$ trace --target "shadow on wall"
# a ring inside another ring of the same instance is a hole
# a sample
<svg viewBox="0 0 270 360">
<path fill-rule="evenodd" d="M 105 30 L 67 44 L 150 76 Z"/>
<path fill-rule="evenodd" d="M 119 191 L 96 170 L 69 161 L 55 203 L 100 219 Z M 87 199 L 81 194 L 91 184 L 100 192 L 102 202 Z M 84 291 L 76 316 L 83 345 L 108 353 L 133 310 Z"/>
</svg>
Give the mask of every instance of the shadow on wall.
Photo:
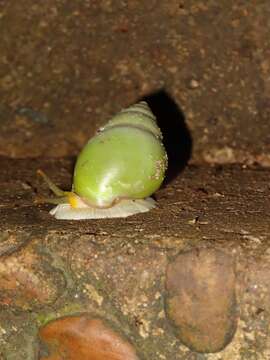
<svg viewBox="0 0 270 360">
<path fill-rule="evenodd" d="M 183 113 L 174 100 L 170 97 L 166 91 L 162 90 L 146 96 L 141 99 L 147 102 L 157 119 L 158 124 L 163 134 L 163 142 L 168 155 L 168 166 L 167 175 L 164 183 L 166 184 L 173 180 L 186 166 L 192 154 L 192 140 L 191 135 L 185 123 L 185 118 Z"/>
</svg>

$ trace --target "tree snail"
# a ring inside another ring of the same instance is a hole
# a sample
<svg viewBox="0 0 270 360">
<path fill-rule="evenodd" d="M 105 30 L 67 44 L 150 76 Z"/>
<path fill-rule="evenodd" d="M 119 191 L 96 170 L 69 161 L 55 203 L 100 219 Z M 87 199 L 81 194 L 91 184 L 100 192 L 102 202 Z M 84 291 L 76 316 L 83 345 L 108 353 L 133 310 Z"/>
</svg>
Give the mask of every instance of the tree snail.
<svg viewBox="0 0 270 360">
<path fill-rule="evenodd" d="M 122 217 L 126 217 L 134 214 L 148 211 L 155 207 L 155 201 L 150 197 L 162 184 L 167 166 L 167 155 L 162 142 L 162 135 L 155 118 L 147 103 L 142 101 L 121 111 L 117 114 L 89 140 L 79 155 L 76 162 L 73 177 L 72 192 L 63 191 L 59 188 L 40 170 L 38 172 L 44 179 L 52 191 L 58 197 L 51 199 L 46 199 L 42 201 L 56 204 L 58 205 L 49 212 L 57 219 L 77 220 L 84 219 Z"/>
</svg>

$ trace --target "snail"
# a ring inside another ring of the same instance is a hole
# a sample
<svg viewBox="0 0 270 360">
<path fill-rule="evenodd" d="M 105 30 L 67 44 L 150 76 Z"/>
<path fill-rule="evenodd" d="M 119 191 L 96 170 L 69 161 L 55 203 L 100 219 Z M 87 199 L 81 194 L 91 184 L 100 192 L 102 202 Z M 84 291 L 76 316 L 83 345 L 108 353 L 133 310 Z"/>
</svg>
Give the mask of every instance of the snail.
<svg viewBox="0 0 270 360">
<path fill-rule="evenodd" d="M 58 205 L 49 212 L 57 219 L 78 220 L 83 219 L 125 217 L 138 213 L 146 212 L 156 206 L 155 200 L 150 197 L 161 185 L 164 179 L 167 166 L 167 155 L 162 142 L 162 136 L 154 115 L 146 102 L 142 101 L 119 112 L 103 127 L 99 129 L 96 135 L 88 141 L 76 160 L 73 177 L 72 191 L 64 191 L 54 184 L 43 171 L 37 170 L 57 198 L 44 199 L 42 201 Z"/>
</svg>

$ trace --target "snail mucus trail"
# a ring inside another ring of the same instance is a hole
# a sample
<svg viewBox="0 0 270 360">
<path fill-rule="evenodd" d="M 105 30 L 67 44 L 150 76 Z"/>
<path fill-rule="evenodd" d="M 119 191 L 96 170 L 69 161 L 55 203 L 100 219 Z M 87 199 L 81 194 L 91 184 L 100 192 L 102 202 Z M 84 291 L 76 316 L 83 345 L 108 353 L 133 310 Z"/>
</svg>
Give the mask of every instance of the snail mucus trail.
<svg viewBox="0 0 270 360">
<path fill-rule="evenodd" d="M 117 114 L 91 138 L 82 150 L 77 159 L 74 169 L 72 191 L 63 191 L 51 181 L 45 173 L 40 170 L 38 171 L 56 197 L 49 199 L 41 199 L 41 201 L 58 205 L 49 212 L 54 218 L 72 220 L 102 218 L 125 217 L 135 214 L 148 211 L 156 206 L 156 202 L 150 197 L 161 185 L 164 179 L 167 166 L 167 155 L 162 142 L 162 135 L 155 118 L 147 103 L 142 101 L 121 111 Z"/>
</svg>

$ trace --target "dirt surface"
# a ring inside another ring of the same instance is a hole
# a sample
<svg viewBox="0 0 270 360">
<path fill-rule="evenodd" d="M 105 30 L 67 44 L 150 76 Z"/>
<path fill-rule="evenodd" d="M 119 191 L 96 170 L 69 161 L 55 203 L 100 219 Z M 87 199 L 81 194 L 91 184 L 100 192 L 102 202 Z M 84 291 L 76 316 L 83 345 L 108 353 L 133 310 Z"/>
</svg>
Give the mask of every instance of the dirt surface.
<svg viewBox="0 0 270 360">
<path fill-rule="evenodd" d="M 36 175 L 36 170 L 41 167 L 63 189 L 70 189 L 73 159 L 13 159 L 1 158 L 0 188 L 1 237 L 0 248 L 1 261 L 0 272 L 0 347 L 3 359 L 36 359 L 39 354 L 46 354 L 39 342 L 38 331 L 52 321 L 51 329 L 57 328 L 53 321 L 64 316 L 71 316 L 86 313 L 87 324 L 95 324 L 98 317 L 106 324 L 106 333 L 112 342 L 121 336 L 124 349 L 130 353 L 130 358 L 149 359 L 213 360 L 268 359 L 270 350 L 268 340 L 270 303 L 269 292 L 270 261 L 269 242 L 270 225 L 269 212 L 269 170 L 256 167 L 229 166 L 225 167 L 189 166 L 179 176 L 159 190 L 156 196 L 159 207 L 149 212 L 124 219 L 116 219 L 92 221 L 58 221 L 48 214 L 51 205 L 36 205 L 32 203 L 37 194 L 49 195 L 47 188 Z M 213 342 L 201 335 L 205 330 L 205 316 L 209 317 L 209 329 L 213 333 L 213 327 L 220 327 Z M 85 314 L 73 321 L 68 319 L 62 322 L 71 326 L 85 322 Z M 57 338 L 75 332 L 71 329 L 59 329 Z M 211 304 L 208 308 L 201 283 L 202 279 Z M 181 262 L 190 267 L 191 273 L 182 274 Z M 64 351 L 74 353 L 70 340 Z M 196 299 L 191 308 L 187 293 Z M 229 302 L 222 289 L 223 281 L 228 296 Z M 212 352 L 219 351 L 215 354 L 203 354 L 204 350 Z M 195 257 L 196 268 L 189 263 Z M 179 272 L 183 281 L 176 281 Z M 84 339 L 78 339 L 79 344 L 85 344 Z M 223 319 L 217 322 L 216 313 Z M 180 309 L 190 309 L 183 314 Z"/>
<path fill-rule="evenodd" d="M 193 162 L 228 163 L 236 162 L 252 164 L 257 162 L 264 166 L 270 166 L 269 110 L 270 70 L 270 25 L 269 21 L 270 11 L 268 0 L 247 2 L 227 0 L 217 1 L 196 1 L 190 0 L 162 2 L 156 0 L 142 1 L 94 1 L 72 2 L 65 0 L 49 0 L 40 4 L 31 0 L 0 1 L 0 29 L 1 33 L 0 54 L 0 154 L 14 157 L 53 156 L 74 156 L 99 126 L 107 121 L 109 117 L 121 109 L 146 96 L 159 119 L 169 128 L 178 123 L 178 144 L 191 138 L 190 149 Z M 183 122 L 187 130 L 183 137 Z"/>
<path fill-rule="evenodd" d="M 130 237 L 142 241 L 154 238 L 153 243 L 162 248 L 162 241 L 166 249 L 166 237 L 169 247 L 179 249 L 180 241 L 179 234 L 185 231 L 188 235 L 181 238 L 181 245 L 195 246 L 203 241 L 215 240 L 215 244 L 226 242 L 226 247 L 235 242 L 236 237 L 240 245 L 244 245 L 245 233 L 252 234 L 259 232 L 262 237 L 267 239 L 270 228 L 269 215 L 269 171 L 258 168 L 247 168 L 239 166 L 229 167 L 202 167 L 192 166 L 186 169 L 183 174 L 159 190 L 155 196 L 159 204 L 158 209 L 140 216 L 123 219 L 112 220 L 88 221 L 79 224 L 73 221 L 57 221 L 47 213 L 52 205 L 37 205 L 33 203 L 36 195 L 51 195 L 46 185 L 36 174 L 36 170 L 42 168 L 62 189 L 71 190 L 73 159 L 24 159 L 13 160 L 1 157 L 1 166 L 2 170 L 0 176 L 2 192 L 1 197 L 1 229 L 23 230 L 38 235 L 44 235 L 51 231 L 60 231 L 67 234 L 76 230 L 77 236 L 82 235 L 89 231 L 94 235 L 98 236 L 100 232 L 106 232 L 110 238 L 110 246 L 114 246 L 113 238 L 126 239 Z M 131 227 L 138 230 L 135 232 L 131 231 Z"/>
</svg>

